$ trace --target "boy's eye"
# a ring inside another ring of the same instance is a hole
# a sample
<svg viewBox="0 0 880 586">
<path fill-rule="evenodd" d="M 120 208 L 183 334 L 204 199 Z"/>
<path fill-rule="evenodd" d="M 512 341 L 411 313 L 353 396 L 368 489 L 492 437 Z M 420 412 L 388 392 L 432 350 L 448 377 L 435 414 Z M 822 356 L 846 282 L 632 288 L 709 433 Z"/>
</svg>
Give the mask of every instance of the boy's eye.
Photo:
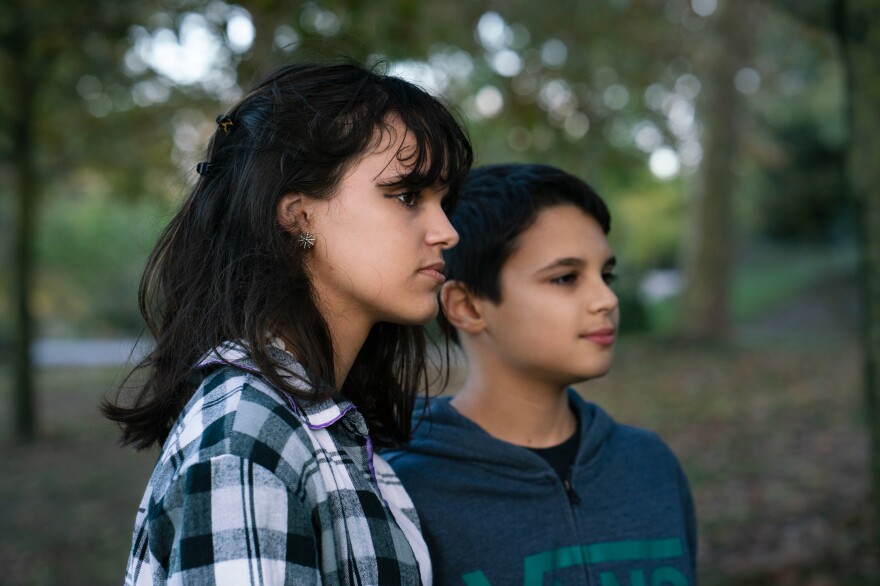
<svg viewBox="0 0 880 586">
<path fill-rule="evenodd" d="M 610 285 L 614 283 L 617 279 L 618 278 L 616 274 L 608 272 L 609 273 L 603 273 L 602 277 L 604 282 L 608 285 Z"/>
<path fill-rule="evenodd" d="M 417 206 L 419 201 L 420 193 L 415 191 L 411 192 L 407 192 L 398 194 L 391 196 L 396 198 L 405 206 L 411 208 Z"/>
<path fill-rule="evenodd" d="M 577 278 L 577 274 L 573 273 L 570 273 L 551 279 L 552 284 L 556 284 L 565 285 L 574 283 Z"/>
</svg>

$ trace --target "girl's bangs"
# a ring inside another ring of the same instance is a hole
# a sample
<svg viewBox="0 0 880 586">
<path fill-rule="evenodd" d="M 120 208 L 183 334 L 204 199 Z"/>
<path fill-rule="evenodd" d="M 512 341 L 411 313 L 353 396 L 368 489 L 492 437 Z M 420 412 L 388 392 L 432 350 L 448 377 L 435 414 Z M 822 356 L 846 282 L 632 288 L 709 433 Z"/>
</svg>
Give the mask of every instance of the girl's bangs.
<svg viewBox="0 0 880 586">
<path fill-rule="evenodd" d="M 448 112 L 425 111 L 411 110 L 399 116 L 414 140 L 416 148 L 399 159 L 406 164 L 409 170 L 405 180 L 408 185 L 419 188 L 442 186 L 448 188 L 450 193 L 444 200 L 444 207 L 452 207 L 457 197 L 457 189 L 470 169 L 472 161 L 472 152 L 466 137 L 452 117 Z"/>
</svg>

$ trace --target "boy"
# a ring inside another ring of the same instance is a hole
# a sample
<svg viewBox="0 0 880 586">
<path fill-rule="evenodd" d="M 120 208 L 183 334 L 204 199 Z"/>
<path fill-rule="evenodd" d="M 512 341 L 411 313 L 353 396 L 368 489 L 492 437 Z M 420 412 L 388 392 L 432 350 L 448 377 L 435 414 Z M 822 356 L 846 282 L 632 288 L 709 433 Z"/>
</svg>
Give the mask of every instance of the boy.
<svg viewBox="0 0 880 586">
<path fill-rule="evenodd" d="M 452 222 L 460 236 L 460 246 L 444 252 L 447 280 L 441 292 L 443 330 L 461 346 L 468 365 L 466 381 L 456 396 L 431 400 L 407 450 L 386 455 L 414 501 L 432 557 L 435 583 L 475 586 L 541 585 L 674 586 L 695 584 L 696 533 L 694 511 L 688 484 L 674 455 L 655 434 L 615 423 L 602 409 L 581 399 L 568 385 L 604 375 L 610 367 L 619 318 L 617 298 L 610 288 L 615 261 L 607 239 L 611 218 L 603 201 L 579 178 L 545 165 L 507 164 L 473 170 L 463 186 Z"/>
</svg>

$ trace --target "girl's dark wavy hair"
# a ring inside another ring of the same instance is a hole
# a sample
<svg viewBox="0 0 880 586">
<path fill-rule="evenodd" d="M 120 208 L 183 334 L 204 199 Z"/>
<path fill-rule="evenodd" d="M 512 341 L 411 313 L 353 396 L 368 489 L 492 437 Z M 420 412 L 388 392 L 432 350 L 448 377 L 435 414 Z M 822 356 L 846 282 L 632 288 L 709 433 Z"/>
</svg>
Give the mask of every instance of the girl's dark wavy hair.
<svg viewBox="0 0 880 586">
<path fill-rule="evenodd" d="M 277 70 L 245 96 L 226 115 L 231 122 L 217 127 L 208 149 L 208 165 L 201 166 L 198 182 L 160 237 L 148 261 L 139 286 L 139 307 L 156 345 L 119 386 L 115 402 L 106 399 L 101 406 L 104 415 L 122 426 L 122 442 L 143 449 L 165 441 L 173 424 L 194 391 L 193 368 L 199 359 L 227 340 L 245 342 L 262 374 L 281 392 L 302 400 L 322 400 L 339 391 L 356 405 L 367 420 L 373 440 L 380 446 L 408 442 L 414 401 L 421 390 L 428 391 L 425 328 L 381 322 L 373 327 L 340 390 L 326 386 L 334 377 L 333 346 L 328 326 L 321 314 L 305 266 L 307 255 L 276 219 L 278 199 L 293 191 L 317 198 L 331 198 L 345 173 L 377 143 L 377 133 L 392 132 L 389 121 L 396 116 L 414 139 L 418 148 L 396 153 L 410 171 L 403 183 L 412 188 L 442 185 L 450 188 L 444 204 L 451 212 L 459 186 L 474 160 L 470 143 L 454 116 L 440 101 L 407 81 L 352 63 L 297 63 Z M 286 383 L 270 353 L 266 332 L 281 332 L 296 345 L 297 358 L 306 369 L 312 390 L 306 393 Z M 133 374 L 146 372 L 146 382 L 133 388 L 133 398 L 122 400 Z"/>
</svg>

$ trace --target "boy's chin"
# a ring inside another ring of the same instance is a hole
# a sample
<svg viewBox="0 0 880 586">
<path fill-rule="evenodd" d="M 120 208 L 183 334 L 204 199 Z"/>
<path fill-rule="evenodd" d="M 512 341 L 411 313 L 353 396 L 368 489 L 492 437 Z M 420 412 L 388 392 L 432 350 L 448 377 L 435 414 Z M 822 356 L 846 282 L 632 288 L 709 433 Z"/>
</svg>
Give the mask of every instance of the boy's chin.
<svg viewBox="0 0 880 586">
<path fill-rule="evenodd" d="M 573 382 L 569 383 L 569 386 L 572 385 L 589 382 L 589 381 L 603 377 L 610 372 L 610 365 L 599 369 L 591 369 L 590 371 L 578 373 L 574 378 Z"/>
</svg>

